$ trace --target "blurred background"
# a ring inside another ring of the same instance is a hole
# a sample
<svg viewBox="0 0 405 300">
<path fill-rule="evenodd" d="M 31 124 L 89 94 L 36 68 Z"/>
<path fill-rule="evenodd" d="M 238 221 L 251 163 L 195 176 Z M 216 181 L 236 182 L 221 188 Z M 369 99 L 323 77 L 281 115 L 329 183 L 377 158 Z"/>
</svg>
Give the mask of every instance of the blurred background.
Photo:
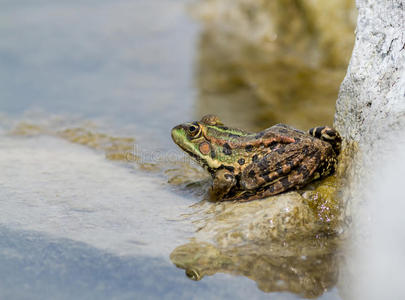
<svg viewBox="0 0 405 300">
<path fill-rule="evenodd" d="M 167 182 L 167 168 L 149 158 L 134 167 L 126 162 L 131 151 L 131 160 L 151 151 L 167 153 L 176 149 L 170 138 L 170 129 L 177 124 L 196 119 L 207 113 L 217 114 L 225 124 L 253 131 L 283 122 L 304 130 L 319 125 L 332 125 L 339 86 L 344 77 L 353 47 L 356 12 L 353 0 L 152 0 L 19 1 L 5 0 L 0 3 L 0 204 L 0 255 L 2 280 L 0 295 L 9 299 L 68 299 L 74 296 L 89 299 L 127 299 L 138 296 L 153 298 L 165 294 L 170 298 L 231 297 L 235 299 L 248 297 L 267 298 L 266 287 L 257 288 L 254 281 L 245 277 L 218 274 L 198 283 L 190 282 L 169 260 L 170 251 L 188 240 L 194 234 L 193 220 L 182 218 L 183 214 L 193 212 L 191 205 L 199 200 L 199 196 L 182 193 Z M 316 293 L 304 295 L 326 299 L 341 299 L 335 287 L 336 259 L 328 254 L 325 266 L 327 278 Z M 294 299 L 303 292 L 299 289 L 287 294 L 276 288 L 275 299 Z M 310 263 L 303 270 L 312 270 Z M 135 143 L 138 152 L 132 151 Z"/>
<path fill-rule="evenodd" d="M 335 103 L 339 86 L 344 76 L 353 45 L 356 14 L 353 1 L 308 1 L 304 0 L 272 1 L 183 0 L 169 1 L 63 1 L 53 2 L 44 0 L 36 3 L 29 1 L 4 1 L 2 5 L 0 57 L 2 66 L 0 86 L 1 95 L 0 110 L 8 115 L 17 115 L 29 111 L 78 116 L 85 118 L 107 117 L 125 124 L 134 124 L 140 127 L 138 131 L 168 129 L 179 120 L 197 118 L 206 113 L 217 113 L 227 123 L 254 130 L 279 122 L 284 122 L 303 129 L 320 124 L 332 125 Z"/>
</svg>

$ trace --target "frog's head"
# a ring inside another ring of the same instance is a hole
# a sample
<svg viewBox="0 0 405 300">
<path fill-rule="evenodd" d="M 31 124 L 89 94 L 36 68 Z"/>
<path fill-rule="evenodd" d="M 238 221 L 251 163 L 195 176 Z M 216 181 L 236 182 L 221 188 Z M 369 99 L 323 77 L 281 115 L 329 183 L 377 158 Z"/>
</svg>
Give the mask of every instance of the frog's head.
<svg viewBox="0 0 405 300">
<path fill-rule="evenodd" d="M 213 145 L 208 132 L 208 126 L 210 130 L 219 126 L 223 125 L 217 116 L 211 115 L 206 115 L 199 121 L 190 122 L 178 125 L 172 129 L 171 134 L 173 141 L 183 150 L 195 159 L 196 159 L 198 163 L 210 169 L 216 169 L 221 163 L 215 158 L 215 149 L 216 145 Z"/>
</svg>

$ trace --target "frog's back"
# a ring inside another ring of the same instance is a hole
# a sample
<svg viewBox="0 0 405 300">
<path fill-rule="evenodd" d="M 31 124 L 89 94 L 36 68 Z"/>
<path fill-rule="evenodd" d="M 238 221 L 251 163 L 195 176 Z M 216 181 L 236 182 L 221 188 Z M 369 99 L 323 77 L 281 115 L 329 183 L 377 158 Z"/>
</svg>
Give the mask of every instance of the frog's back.
<svg viewBox="0 0 405 300">
<path fill-rule="evenodd" d="M 263 133 L 264 136 L 272 134 L 288 136 L 295 139 L 295 140 L 304 138 L 309 139 L 313 141 L 320 140 L 325 142 L 332 146 L 334 152 L 337 156 L 340 152 L 342 139 L 338 131 L 333 128 L 326 126 L 315 127 L 310 129 L 306 132 L 300 130 L 288 125 L 280 123 L 273 126 L 264 130 Z"/>
</svg>

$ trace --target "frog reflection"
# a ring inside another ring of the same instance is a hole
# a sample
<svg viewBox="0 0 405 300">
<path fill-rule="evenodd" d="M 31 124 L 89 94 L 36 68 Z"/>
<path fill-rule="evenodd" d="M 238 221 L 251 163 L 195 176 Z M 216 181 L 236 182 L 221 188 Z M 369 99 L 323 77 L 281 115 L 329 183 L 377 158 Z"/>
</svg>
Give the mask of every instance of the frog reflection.
<svg viewBox="0 0 405 300">
<path fill-rule="evenodd" d="M 338 272 L 338 264 L 337 257 L 334 253 L 335 248 L 331 247 L 318 252 L 313 249 L 303 249 L 292 255 L 283 256 L 283 251 L 272 252 L 276 248 L 272 245 L 248 245 L 226 249 L 219 249 L 212 244 L 192 242 L 175 248 L 170 257 L 173 263 L 178 267 L 184 269 L 187 276 L 193 280 L 200 280 L 205 276 L 209 276 L 218 273 L 225 273 L 245 276 L 255 281 L 259 289 L 265 292 L 273 292 L 288 291 L 307 298 L 313 298 L 321 295 L 336 283 Z M 279 251 L 284 247 L 280 245 Z"/>
<path fill-rule="evenodd" d="M 317 297 L 336 284 L 337 279 L 339 258 L 336 253 L 341 239 L 336 233 L 339 227 L 338 216 L 338 210 L 329 210 L 328 218 L 335 221 L 328 223 L 323 220 L 323 215 L 312 209 L 308 202 L 316 198 L 319 203 L 326 207 L 331 198 L 323 198 L 318 191 L 319 187 L 312 191 L 306 191 L 315 198 L 305 198 L 297 192 L 289 192 L 258 201 L 242 202 L 223 202 L 215 203 L 204 201 L 194 205 L 195 213 L 187 216 L 198 227 L 191 242 L 175 248 L 169 256 L 174 265 L 185 270 L 188 277 L 193 280 L 200 280 L 205 276 L 209 276 L 219 273 L 226 273 L 240 276 L 244 276 L 256 281 L 258 288 L 265 292 L 288 291 L 308 298 Z"/>
</svg>

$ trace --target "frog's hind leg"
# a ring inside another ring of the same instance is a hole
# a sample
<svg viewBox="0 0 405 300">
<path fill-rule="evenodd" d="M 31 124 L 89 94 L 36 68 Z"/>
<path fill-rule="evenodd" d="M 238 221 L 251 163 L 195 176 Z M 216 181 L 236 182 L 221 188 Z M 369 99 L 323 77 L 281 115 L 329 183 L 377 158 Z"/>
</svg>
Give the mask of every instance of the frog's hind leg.
<svg viewBox="0 0 405 300">
<path fill-rule="evenodd" d="M 240 202 L 244 202 L 258 199 L 262 199 L 279 194 L 290 189 L 297 186 L 300 182 L 300 181 L 297 175 L 295 170 L 290 175 L 284 176 L 273 182 L 264 187 L 260 190 L 253 193 L 246 192 L 237 197 L 230 200 L 235 200 Z"/>
<path fill-rule="evenodd" d="M 247 191 L 228 200 L 235 200 L 240 202 L 244 202 L 259 199 L 261 199 L 281 193 L 294 188 L 298 189 L 304 186 L 315 179 L 319 177 L 317 170 L 317 164 L 312 163 L 311 160 L 316 159 L 316 157 L 312 157 L 307 160 L 302 164 L 290 172 L 263 186 L 260 190 L 252 191 Z M 311 164 L 312 168 L 308 169 Z"/>
<path fill-rule="evenodd" d="M 338 155 L 339 155 L 341 149 L 341 145 L 342 139 L 339 133 L 334 129 L 330 127 L 324 126 L 320 127 L 318 127 L 312 128 L 308 130 L 308 134 L 322 140 L 331 144 L 337 156 Z"/>
</svg>

